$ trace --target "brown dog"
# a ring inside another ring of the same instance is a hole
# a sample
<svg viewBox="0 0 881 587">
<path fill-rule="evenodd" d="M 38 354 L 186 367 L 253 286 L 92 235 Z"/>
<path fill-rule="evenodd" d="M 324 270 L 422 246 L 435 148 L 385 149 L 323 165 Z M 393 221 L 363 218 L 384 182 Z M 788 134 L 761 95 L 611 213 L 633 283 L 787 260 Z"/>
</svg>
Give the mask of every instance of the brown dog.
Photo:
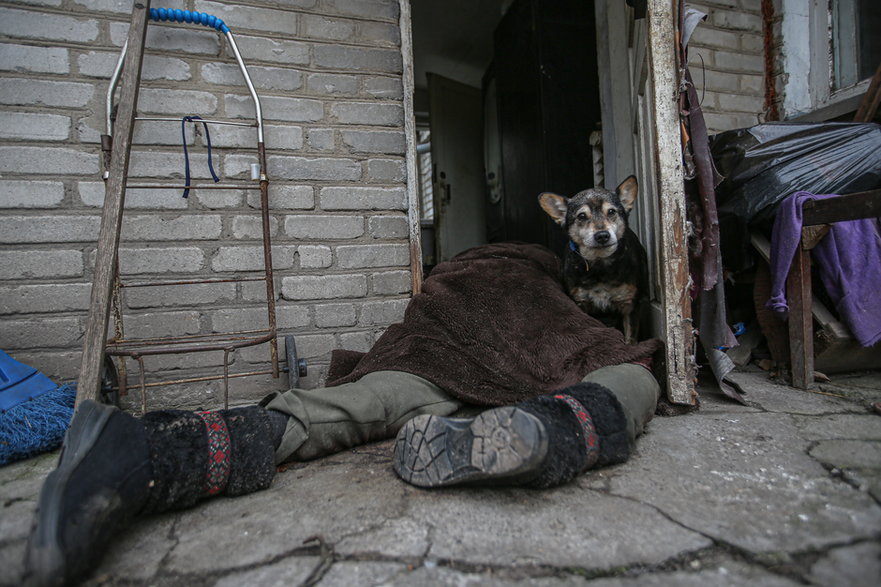
<svg viewBox="0 0 881 587">
<path fill-rule="evenodd" d="M 553 193 L 542 193 L 538 198 L 541 206 L 552 219 L 563 228 L 570 240 L 564 258 L 564 280 L 568 293 L 585 312 L 623 331 L 626 340 L 631 343 L 637 342 L 638 310 L 648 293 L 648 268 L 646 252 L 635 233 L 628 226 L 628 216 L 636 201 L 638 187 L 636 177 L 630 176 L 619 185 L 615 192 L 600 188 L 589 189 L 580 192 L 570 199 Z"/>
</svg>

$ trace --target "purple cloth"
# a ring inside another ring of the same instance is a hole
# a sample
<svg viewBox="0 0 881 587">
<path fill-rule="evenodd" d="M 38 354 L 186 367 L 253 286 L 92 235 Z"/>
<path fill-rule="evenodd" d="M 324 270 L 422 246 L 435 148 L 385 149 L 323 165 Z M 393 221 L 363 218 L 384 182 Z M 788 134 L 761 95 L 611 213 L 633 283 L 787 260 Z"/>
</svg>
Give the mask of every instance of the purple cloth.
<svg viewBox="0 0 881 587">
<path fill-rule="evenodd" d="M 827 293 L 835 305 L 840 318 L 862 346 L 871 346 L 881 340 L 881 218 L 870 218 L 833 223 L 829 232 L 812 250 L 812 255 Z M 817 195 L 802 191 L 793 194 L 782 201 L 777 211 L 772 232 L 770 263 L 772 277 L 771 297 L 765 306 L 784 315 L 788 309 L 785 295 L 786 278 L 800 241 L 802 226 L 802 207 L 805 201 L 832 198 L 836 195 Z"/>
</svg>

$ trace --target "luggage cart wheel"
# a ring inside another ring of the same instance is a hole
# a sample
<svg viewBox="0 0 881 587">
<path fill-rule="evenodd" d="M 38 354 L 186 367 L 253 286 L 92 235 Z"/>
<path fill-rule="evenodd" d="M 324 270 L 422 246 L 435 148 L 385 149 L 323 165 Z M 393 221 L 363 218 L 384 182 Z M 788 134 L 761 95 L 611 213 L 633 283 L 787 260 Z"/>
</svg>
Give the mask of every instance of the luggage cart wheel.
<svg viewBox="0 0 881 587">
<path fill-rule="evenodd" d="M 119 407 L 119 387 L 117 370 L 111 356 L 105 355 L 101 371 L 101 399 L 103 403 Z"/>
<path fill-rule="evenodd" d="M 307 363 L 306 359 L 298 359 L 297 354 L 296 347 L 293 335 L 286 335 L 284 338 L 286 362 L 287 363 L 288 381 L 289 387 L 293 388 L 298 386 L 300 377 L 304 377 L 308 374 Z"/>
</svg>

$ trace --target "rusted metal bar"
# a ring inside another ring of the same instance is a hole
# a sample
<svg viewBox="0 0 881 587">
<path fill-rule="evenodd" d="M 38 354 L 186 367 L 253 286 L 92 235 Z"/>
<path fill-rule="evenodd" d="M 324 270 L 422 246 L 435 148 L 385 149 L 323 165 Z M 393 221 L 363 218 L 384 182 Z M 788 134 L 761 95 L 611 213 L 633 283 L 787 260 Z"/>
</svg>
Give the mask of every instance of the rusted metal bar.
<svg viewBox="0 0 881 587">
<path fill-rule="evenodd" d="M 270 237 L 271 229 L 269 214 L 268 183 L 266 172 L 267 166 L 265 146 L 261 140 L 258 144 L 258 156 L 260 168 L 260 191 L 261 205 L 262 237 L 267 305 L 267 310 L 269 329 L 273 337 L 270 341 L 270 355 L 273 374 L 274 379 L 279 376 L 278 351 L 276 315 L 271 243 Z"/>
</svg>

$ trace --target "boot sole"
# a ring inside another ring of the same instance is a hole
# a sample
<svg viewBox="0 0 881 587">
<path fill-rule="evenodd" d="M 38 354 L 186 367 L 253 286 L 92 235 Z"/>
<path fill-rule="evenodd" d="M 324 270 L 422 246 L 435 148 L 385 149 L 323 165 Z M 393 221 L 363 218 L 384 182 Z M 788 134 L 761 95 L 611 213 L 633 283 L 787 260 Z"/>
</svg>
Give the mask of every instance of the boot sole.
<svg viewBox="0 0 881 587">
<path fill-rule="evenodd" d="M 64 446 L 57 468 L 47 476 L 40 494 L 34 521 L 26 551 L 26 562 L 32 584 L 39 585 L 50 585 L 63 583 L 66 572 L 66 563 L 59 533 L 61 499 L 70 476 L 95 443 L 115 409 L 92 401 L 85 401 L 78 407 L 71 425 L 65 435 Z"/>
<path fill-rule="evenodd" d="M 404 481 L 419 487 L 439 487 L 465 483 L 506 483 L 515 484 L 532 478 L 548 453 L 548 442 L 546 429 L 537 417 L 517 407 L 505 407 L 489 410 L 472 419 L 460 419 L 423 415 L 412 419 L 398 432 L 394 452 L 394 470 Z"/>
</svg>

